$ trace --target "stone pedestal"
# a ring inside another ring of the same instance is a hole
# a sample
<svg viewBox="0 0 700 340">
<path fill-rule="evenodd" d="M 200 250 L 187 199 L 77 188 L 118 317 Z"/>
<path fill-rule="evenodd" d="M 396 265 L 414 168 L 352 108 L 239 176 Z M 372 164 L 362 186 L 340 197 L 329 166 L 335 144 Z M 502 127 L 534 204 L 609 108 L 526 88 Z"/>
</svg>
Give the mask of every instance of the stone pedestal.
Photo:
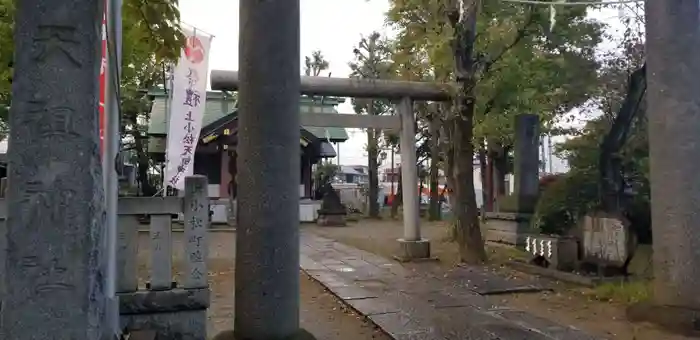
<svg viewBox="0 0 700 340">
<path fill-rule="evenodd" d="M 149 330 L 156 332 L 158 338 L 171 339 L 194 340 L 206 339 L 207 308 L 209 307 L 210 297 L 209 288 L 203 289 L 180 289 L 161 291 L 141 291 L 119 295 L 120 309 L 121 316 L 120 320 L 121 326 L 132 331 Z"/>
<path fill-rule="evenodd" d="M 527 214 L 492 212 L 482 213 L 482 220 L 481 228 L 484 241 L 489 242 L 493 242 L 505 244 L 513 246 L 520 246 L 525 244 L 526 238 L 531 231 L 530 223 L 531 215 Z"/>
<path fill-rule="evenodd" d="M 339 194 L 335 190 L 329 181 L 327 181 L 323 188 L 324 193 L 321 205 L 321 209 L 318 210 L 318 215 L 317 224 L 321 226 L 346 226 L 347 209 L 344 204 L 342 204 Z"/>
<path fill-rule="evenodd" d="M 572 270 L 576 267 L 578 260 L 578 242 L 573 237 L 557 236 L 552 236 L 536 234 L 529 234 L 525 239 L 524 250 L 533 255 L 533 263 L 548 268 L 560 270 Z"/>
<path fill-rule="evenodd" d="M 415 241 L 411 241 L 403 239 L 398 239 L 399 247 L 399 253 L 395 258 L 400 261 L 404 262 L 420 260 L 428 260 L 432 259 L 430 255 L 430 243 L 428 239 L 423 239 Z"/>
<path fill-rule="evenodd" d="M 314 335 L 303 329 L 300 329 L 297 333 L 287 337 L 286 337 L 281 340 L 316 340 L 316 337 Z M 237 340 L 243 338 L 236 337 L 235 330 L 227 330 L 216 335 L 212 340 Z"/>
</svg>

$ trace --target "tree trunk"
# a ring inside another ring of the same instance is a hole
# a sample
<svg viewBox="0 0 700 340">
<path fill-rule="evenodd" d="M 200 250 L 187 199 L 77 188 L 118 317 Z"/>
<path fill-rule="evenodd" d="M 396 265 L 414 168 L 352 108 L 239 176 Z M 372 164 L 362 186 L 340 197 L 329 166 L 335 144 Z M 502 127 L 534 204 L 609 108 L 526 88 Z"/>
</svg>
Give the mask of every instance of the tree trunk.
<svg viewBox="0 0 700 340">
<path fill-rule="evenodd" d="M 505 179 L 508 172 L 508 148 L 501 146 L 498 152 L 492 153 L 490 156 L 493 162 L 493 173 L 494 191 L 497 197 L 506 195 L 506 190 Z"/>
<path fill-rule="evenodd" d="M 125 120 L 133 127 L 129 133 L 134 140 L 134 148 L 137 154 L 137 181 L 140 185 L 140 194 L 144 196 L 154 196 L 156 193 L 149 180 L 148 171 L 150 167 L 150 160 L 143 141 L 146 137 L 140 134 L 138 122 L 138 112 L 130 111 L 132 112 L 125 112 L 124 116 L 129 117 Z M 125 131 L 124 127 L 121 128 Z"/>
<path fill-rule="evenodd" d="M 446 143 L 446 147 L 444 152 L 446 165 L 445 166 L 445 173 L 447 185 L 447 192 L 448 202 L 452 211 L 453 220 L 456 215 L 456 212 L 454 206 L 454 190 L 455 186 L 454 175 L 455 158 L 454 143 L 453 141 L 454 137 L 454 119 L 450 119 L 445 122 L 446 129 L 445 130 L 447 136 L 446 140 L 450 142 Z"/>
<path fill-rule="evenodd" d="M 429 172 L 430 197 L 429 214 L 429 221 L 437 221 L 441 219 L 440 208 L 440 198 L 438 178 L 439 174 L 439 167 L 438 167 L 440 155 L 439 130 L 439 126 L 440 120 L 436 117 L 432 117 L 429 123 L 430 125 L 431 136 L 430 145 L 430 156 L 431 160 Z"/>
<path fill-rule="evenodd" d="M 378 193 L 379 189 L 378 168 L 378 142 L 376 136 L 376 131 L 373 129 L 367 129 L 368 143 L 368 160 L 369 182 L 369 191 L 368 195 L 369 205 L 369 218 L 379 218 L 379 210 Z"/>
<path fill-rule="evenodd" d="M 459 246 L 460 261 L 472 264 L 479 264 L 487 261 L 479 223 L 475 197 L 473 173 L 473 160 L 475 153 L 473 142 L 473 123 L 475 104 L 474 87 L 475 81 L 473 52 L 476 34 L 476 24 L 479 0 L 462 0 L 471 3 L 463 7 L 467 12 L 460 15 L 458 8 L 454 42 L 454 52 L 456 72 L 459 81 L 462 85 L 459 101 L 459 112 L 456 120 L 454 135 L 455 165 L 454 174 L 455 180 L 456 240 Z"/>
<path fill-rule="evenodd" d="M 395 219 L 398 215 L 398 208 L 402 201 L 403 192 L 402 183 L 402 174 L 400 169 L 399 168 L 398 179 L 398 186 L 396 194 L 393 199 L 392 201 L 391 212 L 391 217 Z"/>
<path fill-rule="evenodd" d="M 150 167 L 150 160 L 147 153 L 147 150 L 144 150 L 144 146 L 143 139 L 146 138 L 137 134 L 134 135 L 135 147 L 137 154 L 138 163 L 137 166 L 138 181 L 140 182 L 141 186 L 141 192 L 143 196 L 147 196 L 149 197 L 155 195 L 156 193 L 154 189 L 149 180 L 148 171 Z"/>
</svg>

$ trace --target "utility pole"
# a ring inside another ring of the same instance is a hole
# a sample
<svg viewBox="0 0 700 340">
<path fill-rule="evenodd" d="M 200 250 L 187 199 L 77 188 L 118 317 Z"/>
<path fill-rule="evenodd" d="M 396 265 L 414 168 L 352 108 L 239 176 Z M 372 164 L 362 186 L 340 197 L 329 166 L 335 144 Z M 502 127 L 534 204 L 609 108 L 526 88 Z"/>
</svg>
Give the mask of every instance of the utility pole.
<svg viewBox="0 0 700 340">
<path fill-rule="evenodd" d="M 696 292 L 700 282 L 700 254 L 697 250 L 700 246 L 700 216 L 697 205 L 700 200 L 700 161 L 700 134 L 700 77 L 700 29 L 700 5 L 698 1 L 676 0 L 648 0 L 646 4 L 647 92 L 650 159 L 651 204 L 652 210 L 654 287 L 653 310 L 646 313 L 653 321 L 685 331 L 697 331 L 695 316 L 700 308 L 700 295 Z"/>
</svg>

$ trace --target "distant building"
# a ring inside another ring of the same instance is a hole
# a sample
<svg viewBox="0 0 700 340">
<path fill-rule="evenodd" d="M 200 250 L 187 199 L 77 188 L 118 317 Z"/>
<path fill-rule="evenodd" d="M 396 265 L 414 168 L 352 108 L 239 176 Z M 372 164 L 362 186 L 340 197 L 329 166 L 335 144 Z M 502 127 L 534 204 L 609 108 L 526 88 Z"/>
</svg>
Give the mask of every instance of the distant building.
<svg viewBox="0 0 700 340">
<path fill-rule="evenodd" d="M 348 183 L 363 184 L 369 183 L 369 167 L 362 165 L 341 165 L 336 177 L 340 182 Z"/>
<path fill-rule="evenodd" d="M 231 214 L 225 210 L 231 195 L 236 196 L 238 186 L 236 182 L 237 175 L 238 113 L 235 96 L 225 92 L 209 91 L 207 94 L 200 137 L 194 156 L 194 173 L 207 176 L 209 184 L 208 192 L 212 200 L 213 221 L 226 221 Z M 299 154 L 300 160 L 300 177 L 296 183 L 299 187 L 301 220 L 307 222 L 313 221 L 314 212 L 318 209 L 310 199 L 313 193 L 312 167 L 323 159 L 336 157 L 337 154 L 332 144 L 346 141 L 348 137 L 345 128 L 300 126 Z M 149 143 L 148 147 L 150 155 L 156 161 L 164 163 L 168 130 L 166 108 L 166 97 L 164 91 L 150 93 L 154 98 L 148 127 Z M 338 114 L 335 107 L 345 99 L 332 97 L 316 98 L 301 96 L 299 112 Z M 277 124 L 272 121 L 268 124 Z"/>
</svg>

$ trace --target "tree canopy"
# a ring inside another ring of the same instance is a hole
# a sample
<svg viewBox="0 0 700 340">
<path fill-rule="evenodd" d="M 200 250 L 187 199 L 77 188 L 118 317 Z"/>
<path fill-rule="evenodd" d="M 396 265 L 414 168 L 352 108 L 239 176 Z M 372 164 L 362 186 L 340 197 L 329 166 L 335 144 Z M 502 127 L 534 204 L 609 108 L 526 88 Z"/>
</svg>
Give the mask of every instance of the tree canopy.
<svg viewBox="0 0 700 340">
<path fill-rule="evenodd" d="M 183 36 L 179 28 L 180 22 L 180 14 L 178 8 L 178 0 L 151 1 L 133 0 L 125 0 L 123 7 L 123 28 L 122 93 L 125 98 L 153 85 L 162 74 L 161 63 L 175 60 L 179 57 L 181 47 L 184 41 Z M 9 107 L 11 100 L 12 61 L 14 53 L 13 29 L 14 25 L 14 13 L 15 9 L 13 0 L 0 0 L 0 108 Z M 6 121 L 7 112 L 3 110 L 4 115 L 0 116 L 2 122 Z"/>
<path fill-rule="evenodd" d="M 472 160 L 478 147 L 479 160 L 494 159 L 500 177 L 505 175 L 509 147 L 513 144 L 515 114 L 538 113 L 544 131 L 549 131 L 562 114 L 590 99 L 596 85 L 598 65 L 594 51 L 602 36 L 603 24 L 587 18 L 587 6 L 570 6 L 557 10 L 552 21 L 549 7 L 528 4 L 473 0 L 441 0 L 428 2 L 417 0 L 391 0 L 386 20 L 398 31 L 394 60 L 398 68 L 397 75 L 404 78 L 456 82 L 454 101 L 450 108 L 440 109 L 445 147 L 444 154 L 448 184 L 454 190 L 455 235 L 463 261 L 475 263 L 484 261 L 485 257 L 476 210 Z M 482 160 L 482 177 L 487 173 Z M 491 201 L 486 196 L 484 202 Z"/>
<path fill-rule="evenodd" d="M 180 29 L 180 13 L 178 7 L 178 0 L 165 0 L 161 1 L 125 0 L 122 9 L 122 52 L 120 96 L 123 140 L 122 150 L 133 150 L 134 162 L 139 164 L 138 177 L 143 193 L 152 195 L 153 191 L 148 182 L 148 170 L 152 165 L 147 153 L 145 139 L 151 103 L 146 91 L 163 83 L 165 74 L 165 65 L 178 60 L 184 41 L 184 37 Z M 6 134 L 8 109 L 11 104 L 11 90 L 14 47 L 13 33 L 15 8 L 13 0 L 0 0 L 0 131 Z"/>
<path fill-rule="evenodd" d="M 475 51 L 476 65 L 476 85 L 475 140 L 485 138 L 506 144 L 512 144 L 513 126 L 513 115 L 520 113 L 535 113 L 540 115 L 545 128 L 549 128 L 557 117 L 589 99 L 595 88 L 598 67 L 594 54 L 596 45 L 601 41 L 603 24 L 587 18 L 586 7 L 570 6 L 557 10 L 555 26 L 550 31 L 550 13 L 546 6 L 516 4 L 497 1 L 484 1 L 478 16 Z M 404 68 L 403 73 L 410 73 L 417 78 L 431 77 L 441 81 L 454 79 L 453 69 L 454 59 L 450 41 L 454 33 L 454 28 L 450 26 L 451 0 L 432 1 L 427 5 L 421 0 L 391 0 L 387 19 L 398 31 L 395 60 Z"/>
</svg>

